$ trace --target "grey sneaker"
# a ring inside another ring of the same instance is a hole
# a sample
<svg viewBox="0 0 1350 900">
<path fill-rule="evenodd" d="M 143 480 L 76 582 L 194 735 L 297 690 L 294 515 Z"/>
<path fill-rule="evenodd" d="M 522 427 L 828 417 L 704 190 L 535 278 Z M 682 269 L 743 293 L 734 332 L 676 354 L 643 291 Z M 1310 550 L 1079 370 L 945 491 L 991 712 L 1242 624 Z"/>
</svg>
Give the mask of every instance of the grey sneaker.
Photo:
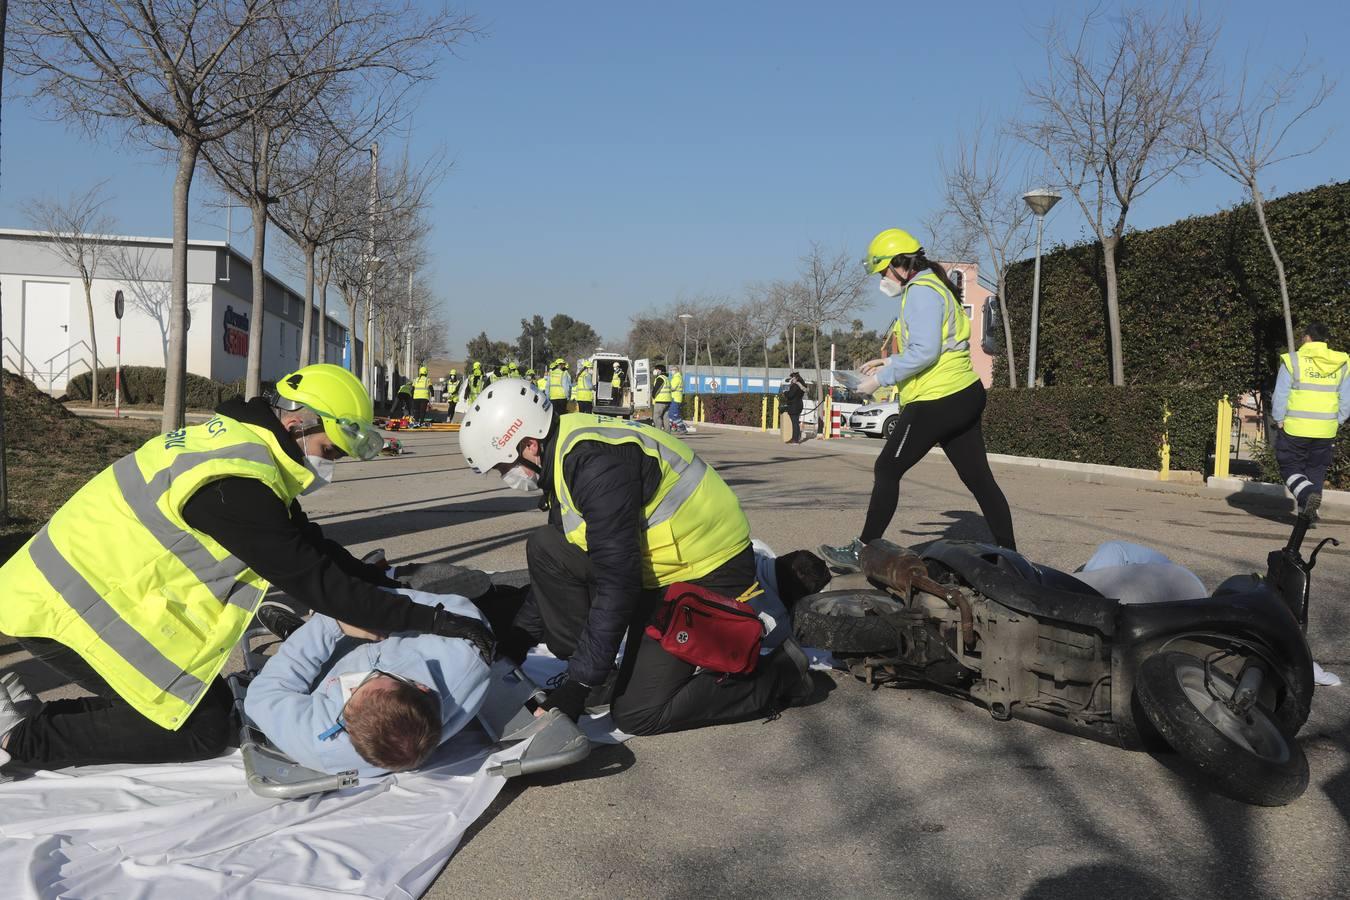
<svg viewBox="0 0 1350 900">
<path fill-rule="evenodd" d="M 17 726 L 38 712 L 43 704 L 29 692 L 19 679 L 16 673 L 9 672 L 0 677 L 0 738 L 6 736 Z M 10 754 L 0 749 L 0 767 L 10 761 Z"/>
<path fill-rule="evenodd" d="M 1320 493 L 1314 493 L 1309 496 L 1301 512 L 1310 522 L 1318 521 L 1320 506 L 1323 497 Z"/>
<path fill-rule="evenodd" d="M 821 555 L 831 567 L 838 571 L 847 572 L 855 572 L 861 570 L 860 555 L 863 545 L 860 539 L 856 538 L 848 544 L 841 546 L 821 545 L 819 549 Z"/>
</svg>

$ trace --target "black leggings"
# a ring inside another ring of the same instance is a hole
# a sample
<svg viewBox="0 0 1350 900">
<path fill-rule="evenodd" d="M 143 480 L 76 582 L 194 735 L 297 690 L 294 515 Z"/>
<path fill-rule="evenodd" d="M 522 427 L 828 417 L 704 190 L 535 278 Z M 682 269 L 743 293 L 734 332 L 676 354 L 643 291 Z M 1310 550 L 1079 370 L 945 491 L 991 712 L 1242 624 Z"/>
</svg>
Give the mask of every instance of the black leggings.
<svg viewBox="0 0 1350 900">
<path fill-rule="evenodd" d="M 940 445 L 965 485 L 974 495 L 997 544 L 1015 550 L 1014 532 L 1009 506 L 990 469 L 981 430 L 981 416 L 987 399 L 983 385 L 978 381 L 959 392 L 936 400 L 911 402 L 903 406 L 898 422 L 874 465 L 874 484 L 861 540 L 865 543 L 883 536 L 894 515 L 898 501 L 900 479 L 936 445 Z"/>
</svg>

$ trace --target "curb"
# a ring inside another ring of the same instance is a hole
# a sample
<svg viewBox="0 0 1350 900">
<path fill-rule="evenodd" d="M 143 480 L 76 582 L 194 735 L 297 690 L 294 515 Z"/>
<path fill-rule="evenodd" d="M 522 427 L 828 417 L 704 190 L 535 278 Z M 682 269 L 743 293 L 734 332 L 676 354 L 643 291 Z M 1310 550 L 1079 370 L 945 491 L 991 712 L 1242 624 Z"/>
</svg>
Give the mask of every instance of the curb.
<svg viewBox="0 0 1350 900">
<path fill-rule="evenodd" d="M 1206 494 L 1223 497 L 1238 496 L 1268 500 L 1282 504 L 1292 503 L 1292 498 L 1283 485 L 1249 481 L 1231 477 L 1221 478 L 1210 476 L 1206 483 Z M 1323 508 L 1332 507 L 1350 509 L 1350 491 L 1334 490 L 1324 490 L 1322 502 Z"/>
</svg>

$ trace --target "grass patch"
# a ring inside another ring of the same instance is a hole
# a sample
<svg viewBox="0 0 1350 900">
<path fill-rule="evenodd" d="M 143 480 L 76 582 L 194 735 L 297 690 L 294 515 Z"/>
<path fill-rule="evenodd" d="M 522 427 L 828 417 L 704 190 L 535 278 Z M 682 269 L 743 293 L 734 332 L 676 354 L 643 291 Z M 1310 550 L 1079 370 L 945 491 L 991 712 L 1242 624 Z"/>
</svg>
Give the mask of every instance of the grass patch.
<svg viewBox="0 0 1350 900">
<path fill-rule="evenodd" d="M 27 380 L 7 371 L 3 375 L 7 478 L 9 501 L 9 519 L 0 529 L 0 563 L 9 558 L 68 499 L 93 476 L 119 458 L 131 452 L 160 430 L 158 421 L 122 419 L 108 425 L 74 415 Z"/>
</svg>

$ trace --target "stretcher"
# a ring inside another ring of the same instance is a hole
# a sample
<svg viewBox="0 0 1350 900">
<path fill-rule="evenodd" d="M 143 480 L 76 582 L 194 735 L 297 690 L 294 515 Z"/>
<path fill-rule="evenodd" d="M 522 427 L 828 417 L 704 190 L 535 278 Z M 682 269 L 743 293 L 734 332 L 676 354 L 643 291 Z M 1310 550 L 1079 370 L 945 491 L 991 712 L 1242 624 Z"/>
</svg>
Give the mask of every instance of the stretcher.
<svg viewBox="0 0 1350 900">
<path fill-rule="evenodd" d="M 523 755 L 489 768 L 488 774 L 508 778 L 549 771 L 577 763 L 589 756 L 591 744 L 575 723 L 556 708 L 536 717 L 533 708 L 543 701 L 545 692 L 518 667 L 499 659 L 491 668 L 492 683 L 477 719 L 492 740 L 503 746 L 529 740 Z M 358 786 L 359 780 L 355 770 L 332 774 L 314 770 L 297 763 L 277 748 L 249 718 L 243 708 L 248 685 L 266 663 L 265 649 L 280 640 L 257 622 L 240 639 L 245 669 L 227 676 L 239 722 L 239 744 L 248 785 L 254 794 L 271 799 L 291 799 Z"/>
</svg>

